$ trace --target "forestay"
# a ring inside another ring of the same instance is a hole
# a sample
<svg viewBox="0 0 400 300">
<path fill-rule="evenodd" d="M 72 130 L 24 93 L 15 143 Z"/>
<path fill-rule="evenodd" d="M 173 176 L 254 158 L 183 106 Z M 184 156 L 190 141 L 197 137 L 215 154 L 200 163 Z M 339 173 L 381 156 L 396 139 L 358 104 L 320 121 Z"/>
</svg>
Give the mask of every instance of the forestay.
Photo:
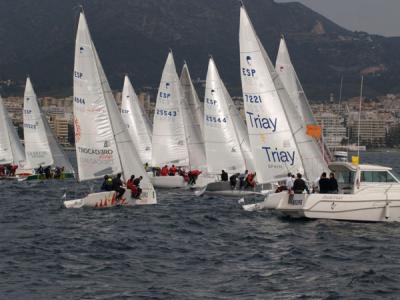
<svg viewBox="0 0 400 300">
<path fill-rule="evenodd" d="M 275 68 L 277 72 L 297 111 L 300 115 L 304 124 L 309 125 L 316 125 L 317 123 L 312 111 L 305 93 L 292 63 L 286 43 L 284 38 L 282 35 L 280 42 Z M 331 158 L 329 150 L 325 143 L 322 140 L 318 145 L 321 150 L 326 161 L 329 162 Z"/>
<path fill-rule="evenodd" d="M 167 58 L 162 75 L 157 97 L 153 125 L 152 152 L 152 165 L 159 167 L 168 164 L 174 164 L 180 166 L 189 166 L 189 156 L 182 114 L 180 107 L 182 92 L 179 79 L 177 74 L 172 52 L 170 51 Z"/>
<path fill-rule="evenodd" d="M 23 119 L 25 149 L 26 159 L 30 168 L 37 168 L 41 166 L 50 166 L 54 164 L 54 160 L 51 151 L 44 122 L 44 118 L 38 104 L 36 95 L 29 77 L 28 76 L 26 83 L 24 96 Z"/>
<path fill-rule="evenodd" d="M 213 59 L 210 57 L 208 68 L 206 83 L 204 106 L 204 134 L 208 172 L 210 173 L 219 174 L 221 170 L 225 170 L 230 173 L 243 172 L 246 168 L 245 161 L 241 149 L 240 143 L 237 136 L 231 113 L 235 108 L 230 105 L 229 95 L 220 77 Z"/>
<path fill-rule="evenodd" d="M 143 164 L 151 162 L 152 149 L 151 151 L 152 143 L 152 138 L 151 125 L 148 117 L 139 101 L 134 89 L 128 76 L 125 76 L 122 95 L 121 114 L 130 135 Z"/>
<path fill-rule="evenodd" d="M 261 45 L 245 10 L 242 5 L 240 17 L 240 30 L 239 34 L 240 44 L 240 52 L 241 74 L 243 97 L 248 130 L 253 154 L 255 159 L 257 178 L 258 182 L 262 183 L 271 182 L 283 177 L 289 171 L 296 172 L 302 170 L 302 163 L 288 122 L 277 90 L 283 87 L 275 86 L 276 73 L 271 73 L 271 69 L 268 64 L 271 64 L 263 54 Z"/>
</svg>

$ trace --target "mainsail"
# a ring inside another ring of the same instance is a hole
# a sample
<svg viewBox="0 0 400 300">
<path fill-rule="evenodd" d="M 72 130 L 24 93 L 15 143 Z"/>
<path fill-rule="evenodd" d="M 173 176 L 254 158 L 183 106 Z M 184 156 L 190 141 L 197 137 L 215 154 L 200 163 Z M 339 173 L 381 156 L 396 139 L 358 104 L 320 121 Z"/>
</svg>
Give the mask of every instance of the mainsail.
<svg viewBox="0 0 400 300">
<path fill-rule="evenodd" d="M 10 163 L 18 165 L 18 168 L 24 168 L 25 162 L 25 154 L 24 149 L 21 143 L 16 130 L 12 122 L 4 105 L 3 100 L 0 95 L 0 159 L 0 164 L 10 164 Z"/>
<path fill-rule="evenodd" d="M 170 51 L 167 58 L 162 75 L 157 97 L 153 125 L 152 152 L 152 165 L 159 167 L 168 164 L 174 164 L 180 166 L 189 166 L 189 156 L 185 130 L 181 107 L 182 95 L 182 90 L 179 79 L 177 74 L 172 52 Z"/>
<path fill-rule="evenodd" d="M 302 163 L 288 122 L 275 84 L 276 74 L 271 73 L 271 67 L 268 66 L 269 61 L 263 55 L 263 48 L 257 37 L 250 20 L 244 7 L 242 5 L 240 16 L 240 30 L 239 34 L 240 48 L 241 75 L 244 105 L 246 114 L 247 125 L 253 154 L 255 158 L 257 177 L 258 182 L 263 183 L 274 181 L 285 176 L 288 171 L 297 171 L 302 169 Z"/>
<path fill-rule="evenodd" d="M 245 160 L 241 149 L 241 145 L 236 132 L 233 115 L 235 116 L 235 108 L 220 77 L 213 59 L 210 57 L 208 68 L 206 83 L 204 106 L 204 134 L 208 172 L 218 174 L 224 169 L 230 173 L 243 172 L 246 168 Z"/>
<path fill-rule="evenodd" d="M 130 135 L 143 164 L 151 162 L 152 150 L 152 134 L 150 121 L 138 99 L 134 89 L 128 76 L 125 76 L 122 95 L 121 114 L 130 134 Z"/>
<path fill-rule="evenodd" d="M 241 75 L 247 122 L 253 154 L 256 160 L 257 174 L 258 181 L 262 183 L 274 181 L 284 176 L 288 171 L 295 172 L 304 172 L 308 179 L 313 180 L 319 176 L 326 166 L 321 154 L 316 155 L 315 151 L 309 151 L 312 147 L 317 146 L 312 138 L 306 135 L 306 128 L 273 66 L 255 31 L 246 11 L 242 5 L 240 20 L 240 43 Z"/>
<path fill-rule="evenodd" d="M 286 43 L 284 38 L 282 35 L 280 42 L 275 68 L 277 72 L 297 111 L 300 115 L 304 124 L 309 125 L 317 125 L 316 119 L 313 114 L 308 100 L 292 63 Z M 319 145 L 326 161 L 329 162 L 331 158 L 329 150 L 325 143 L 320 140 Z"/>
<path fill-rule="evenodd" d="M 44 121 L 45 118 L 40 109 L 38 104 L 36 95 L 29 77 L 28 76 L 26 83 L 24 98 L 23 117 L 24 135 L 26 159 L 30 168 L 37 168 L 41 166 L 50 166 L 54 164 L 54 161 L 48 139 Z"/>
<path fill-rule="evenodd" d="M 78 26 L 75 49 L 74 90 L 74 105 L 76 145 L 79 176 L 80 181 L 99 178 L 106 174 L 110 175 L 122 172 L 124 179 L 129 178 L 133 173 L 136 177 L 143 176 L 141 186 L 144 192 L 155 197 L 154 189 L 144 169 L 141 161 L 119 111 L 93 43 L 90 34 L 84 14 L 81 12 Z"/>
</svg>

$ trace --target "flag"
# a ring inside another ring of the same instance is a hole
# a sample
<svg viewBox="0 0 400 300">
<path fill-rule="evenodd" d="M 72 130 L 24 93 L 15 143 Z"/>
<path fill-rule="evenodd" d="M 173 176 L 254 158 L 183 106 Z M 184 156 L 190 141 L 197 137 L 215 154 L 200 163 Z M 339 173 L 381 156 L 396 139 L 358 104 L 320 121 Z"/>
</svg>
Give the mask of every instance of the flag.
<svg viewBox="0 0 400 300">
<path fill-rule="evenodd" d="M 322 134 L 321 126 L 317 125 L 307 125 L 306 130 L 306 134 L 317 139 L 320 139 Z"/>
</svg>

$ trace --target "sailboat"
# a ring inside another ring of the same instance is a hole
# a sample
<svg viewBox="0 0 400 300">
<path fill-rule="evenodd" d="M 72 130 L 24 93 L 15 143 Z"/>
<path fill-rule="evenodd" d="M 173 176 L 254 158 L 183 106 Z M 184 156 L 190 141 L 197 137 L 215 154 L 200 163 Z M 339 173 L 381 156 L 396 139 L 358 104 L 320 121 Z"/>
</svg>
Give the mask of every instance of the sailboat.
<svg viewBox="0 0 400 300">
<path fill-rule="evenodd" d="M 308 180 L 313 181 L 317 179 L 323 171 L 327 170 L 327 165 L 317 144 L 313 137 L 308 135 L 306 126 L 291 99 L 255 31 L 243 4 L 240 10 L 240 30 L 239 34 L 240 48 L 241 75 L 244 103 L 251 146 L 256 165 L 257 181 L 262 184 L 271 184 L 285 178 L 288 172 L 304 174 Z"/>
<path fill-rule="evenodd" d="M 117 200 L 115 191 L 107 192 L 90 193 L 86 197 L 79 199 L 64 201 L 64 205 L 68 208 L 75 208 L 88 207 L 101 208 L 119 205 L 131 206 L 157 203 L 155 191 L 143 166 L 126 126 L 123 121 L 91 37 L 84 13 L 80 13 L 75 49 L 75 63 L 73 76 L 74 86 L 74 122 L 79 181 L 83 181 L 101 178 L 106 175 L 122 174 L 124 180 L 128 179 L 131 175 L 142 176 L 141 187 L 143 191 L 139 199 L 131 198 L 130 191 L 126 190 L 121 199 Z"/>
<path fill-rule="evenodd" d="M 121 111 L 122 117 L 127 127 L 134 144 L 143 164 L 149 164 L 151 161 L 152 134 L 150 121 L 138 99 L 134 89 L 128 76 L 126 74 L 124 81 L 122 96 Z"/>
<path fill-rule="evenodd" d="M 245 125 L 228 92 L 219 74 L 215 62 L 210 56 L 206 81 L 206 87 L 204 105 L 205 120 L 204 135 L 206 150 L 208 173 L 218 175 L 223 170 L 232 175 L 236 173 L 243 173 L 246 170 L 254 171 L 254 167 L 252 154 L 250 150 L 249 139 L 247 134 Z M 208 184 L 203 190 L 198 192 L 197 195 L 202 195 L 203 193 L 224 195 L 229 196 L 241 196 L 247 194 L 253 194 L 255 190 L 232 189 L 229 182 L 216 181 Z"/>
<path fill-rule="evenodd" d="M 12 122 L 4 105 L 2 97 L 0 95 L 0 161 L 0 165 L 17 165 L 17 172 L 18 176 L 30 175 L 30 171 L 24 175 L 24 169 L 26 164 L 25 153 L 24 149 L 21 143 L 16 130 Z M 0 179 L 6 179 L 10 178 L 10 176 L 2 176 Z"/>
<path fill-rule="evenodd" d="M 169 166 L 173 165 L 190 170 L 196 169 L 203 170 L 206 168 L 206 162 L 204 145 L 201 132 L 201 126 L 196 122 L 196 118 L 192 113 L 191 105 L 188 102 L 177 74 L 172 51 L 170 51 L 168 55 L 162 76 L 158 92 L 155 110 L 153 126 L 153 144 L 152 167 L 158 167 Z M 152 177 L 152 182 L 156 187 L 167 188 L 179 188 L 186 187 L 187 183 L 182 176 L 177 175 L 175 176 L 156 176 Z M 197 184 L 200 185 L 206 184 L 207 180 L 204 176 L 199 176 Z"/>
<path fill-rule="evenodd" d="M 303 122 L 307 126 L 317 126 L 317 122 L 314 116 L 308 100 L 306 95 L 303 89 L 294 67 L 291 60 L 286 42 L 282 34 L 280 41 L 275 67 L 276 71 L 279 75 L 281 80 L 293 103 Z M 326 144 L 323 140 L 319 139 L 318 138 L 317 142 L 319 146 L 325 160 L 328 164 L 331 160 L 331 154 Z"/>
<path fill-rule="evenodd" d="M 61 179 L 74 177 L 74 170 L 71 164 L 59 146 L 54 135 L 53 134 L 45 116 L 42 112 L 38 104 L 36 95 L 29 77 L 28 76 L 26 84 L 24 96 L 23 119 L 24 132 L 25 150 L 26 161 L 33 174 L 24 179 L 28 180 L 45 179 L 45 174 L 36 174 L 35 169 L 42 167 L 54 167 L 63 168 Z"/>
</svg>

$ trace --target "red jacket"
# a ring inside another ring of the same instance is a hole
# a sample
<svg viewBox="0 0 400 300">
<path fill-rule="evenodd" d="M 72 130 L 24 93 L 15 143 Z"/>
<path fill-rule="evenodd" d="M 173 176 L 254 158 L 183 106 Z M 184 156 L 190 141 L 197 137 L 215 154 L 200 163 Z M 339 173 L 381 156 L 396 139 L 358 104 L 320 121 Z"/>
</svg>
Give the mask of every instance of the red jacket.
<svg viewBox="0 0 400 300">
<path fill-rule="evenodd" d="M 163 167 L 161 170 L 160 175 L 163 176 L 168 176 L 168 167 Z"/>
</svg>

